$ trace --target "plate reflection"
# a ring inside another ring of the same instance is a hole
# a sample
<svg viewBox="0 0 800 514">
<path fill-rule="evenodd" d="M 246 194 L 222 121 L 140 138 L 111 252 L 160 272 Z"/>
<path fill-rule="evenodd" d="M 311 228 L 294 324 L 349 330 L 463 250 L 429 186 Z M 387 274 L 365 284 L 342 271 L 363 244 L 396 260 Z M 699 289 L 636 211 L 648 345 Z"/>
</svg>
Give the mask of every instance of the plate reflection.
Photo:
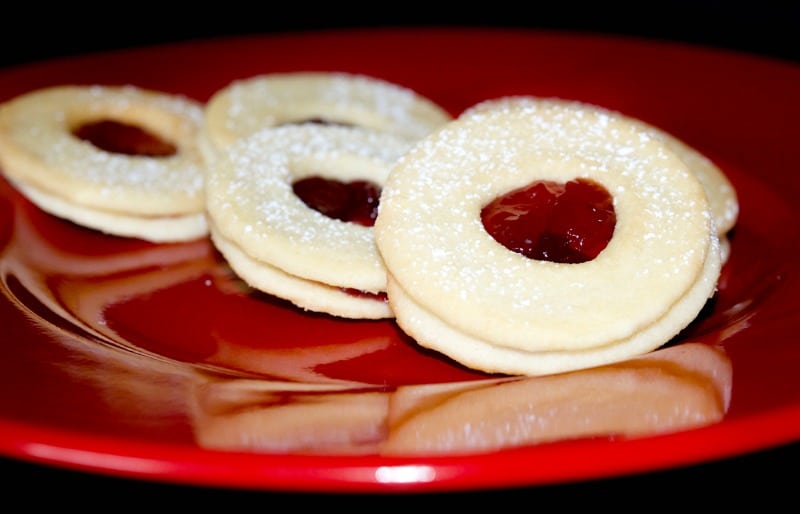
<svg viewBox="0 0 800 514">
<path fill-rule="evenodd" d="M 197 443 L 206 448 L 277 453 L 318 453 L 403 455 L 475 453 L 584 437 L 640 437 L 701 427 L 722 421 L 730 401 L 732 378 L 730 361 L 721 349 L 702 343 L 687 342 L 613 365 L 541 377 L 512 377 L 442 384 L 401 386 L 389 391 L 306 388 L 294 388 L 290 384 L 236 379 L 199 381 L 195 386 L 191 411 Z"/>
</svg>

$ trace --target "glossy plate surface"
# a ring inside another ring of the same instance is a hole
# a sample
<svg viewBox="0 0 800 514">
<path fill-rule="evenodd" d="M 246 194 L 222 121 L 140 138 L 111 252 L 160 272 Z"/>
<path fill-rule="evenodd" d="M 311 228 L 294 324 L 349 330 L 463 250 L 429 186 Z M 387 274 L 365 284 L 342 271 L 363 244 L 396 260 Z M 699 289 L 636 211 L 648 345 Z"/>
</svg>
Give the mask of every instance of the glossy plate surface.
<svg viewBox="0 0 800 514">
<path fill-rule="evenodd" d="M 688 46 L 606 37 L 518 31 L 397 29 L 274 35 L 201 41 L 49 61 L 0 71 L 0 101 L 41 86 L 68 83 L 130 84 L 184 94 L 203 101 L 232 80 L 275 71 L 322 70 L 364 73 L 411 87 L 455 113 L 479 101 L 504 95 L 525 94 L 576 99 L 616 109 L 666 130 L 715 160 L 735 184 L 742 208 L 716 300 L 671 347 L 714 349 L 661 360 L 657 365 L 620 366 L 545 380 L 516 381 L 476 373 L 417 347 L 390 322 L 351 322 L 303 313 L 265 295 L 249 291 L 233 276 L 207 240 L 165 246 L 104 236 L 46 215 L 0 180 L 0 325 L 0 453 L 9 457 L 106 474 L 181 483 L 261 489 L 356 492 L 459 490 L 559 483 L 677 467 L 755 451 L 800 439 L 800 346 L 796 345 L 800 314 L 798 247 L 800 135 L 800 69 L 794 64 Z M 550 405 L 550 428 L 562 422 L 575 428 L 575 412 L 586 413 L 599 432 L 537 439 L 528 431 L 534 415 L 545 416 L 529 404 L 559 397 L 554 391 L 569 392 Z M 663 408 L 696 412 L 700 422 L 627 433 L 620 419 L 646 419 L 656 397 Z M 588 401 L 585 391 L 609 391 L 606 401 Z M 461 429 L 469 425 L 482 437 L 472 440 Z M 624 388 L 625 377 L 647 387 Z"/>
</svg>

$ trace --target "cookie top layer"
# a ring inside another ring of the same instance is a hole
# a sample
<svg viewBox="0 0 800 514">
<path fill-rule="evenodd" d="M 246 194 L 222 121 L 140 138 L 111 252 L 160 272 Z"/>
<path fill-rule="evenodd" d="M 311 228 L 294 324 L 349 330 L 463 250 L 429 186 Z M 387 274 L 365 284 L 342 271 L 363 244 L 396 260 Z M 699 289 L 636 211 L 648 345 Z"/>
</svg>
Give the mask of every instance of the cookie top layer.
<svg viewBox="0 0 800 514">
<path fill-rule="evenodd" d="M 378 132 L 364 128 L 307 123 L 263 129 L 234 143 L 209 168 L 207 188 L 207 211 L 220 233 L 237 245 L 252 259 L 270 264 L 292 275 L 326 284 L 371 292 L 384 292 L 386 283 L 385 268 L 376 248 L 372 227 L 331 218 L 307 206 L 293 191 L 293 183 L 301 178 L 314 175 L 340 181 L 367 180 L 382 186 L 392 166 L 411 146 L 411 142 L 391 134 Z"/>
<path fill-rule="evenodd" d="M 156 216 L 194 214 L 203 211 L 204 162 L 197 146 L 197 135 L 203 120 L 202 104 L 184 97 L 127 86 L 88 86 L 66 85 L 36 90 L 5 102 L 0 108 L 0 165 L 10 178 L 82 207 L 129 215 Z M 81 125 L 104 120 L 109 120 L 141 127 L 176 146 L 177 150 L 173 155 L 161 157 L 120 154 L 104 151 L 74 135 L 73 130 Z"/>
</svg>

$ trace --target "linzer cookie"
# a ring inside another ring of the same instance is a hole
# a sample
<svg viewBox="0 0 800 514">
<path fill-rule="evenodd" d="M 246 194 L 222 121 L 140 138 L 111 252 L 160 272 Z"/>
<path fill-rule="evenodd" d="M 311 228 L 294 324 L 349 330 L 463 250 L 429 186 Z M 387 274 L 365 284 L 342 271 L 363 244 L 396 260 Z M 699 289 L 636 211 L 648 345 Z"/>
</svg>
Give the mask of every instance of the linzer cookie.
<svg viewBox="0 0 800 514">
<path fill-rule="evenodd" d="M 389 318 L 393 316 L 385 297 L 386 272 L 374 241 L 372 228 L 383 183 L 392 166 L 410 148 L 410 141 L 394 135 L 354 126 L 300 124 L 265 128 L 235 142 L 208 166 L 207 205 L 212 240 L 236 273 L 254 288 L 287 300 L 304 309 L 349 318 Z"/>
<path fill-rule="evenodd" d="M 207 235 L 204 207 L 204 162 L 196 144 L 203 113 L 201 104 L 184 97 L 128 86 L 88 86 L 66 85 L 35 90 L 12 99 L 0 105 L 0 167 L 7 178 L 31 201 L 45 211 L 84 226 L 114 235 L 140 238 L 156 242 L 183 241 Z M 124 131 L 124 137 L 110 136 Z"/>
<path fill-rule="evenodd" d="M 561 101 L 532 100 L 524 102 L 500 102 L 467 112 L 419 142 L 396 165 L 385 182 L 373 234 L 387 270 L 387 296 L 399 326 L 421 345 L 434 349 L 467 366 L 489 372 L 536 375 L 597 366 L 643 354 L 664 345 L 691 322 L 715 293 L 721 266 L 719 238 L 703 184 L 665 140 L 624 117 Z"/>
</svg>

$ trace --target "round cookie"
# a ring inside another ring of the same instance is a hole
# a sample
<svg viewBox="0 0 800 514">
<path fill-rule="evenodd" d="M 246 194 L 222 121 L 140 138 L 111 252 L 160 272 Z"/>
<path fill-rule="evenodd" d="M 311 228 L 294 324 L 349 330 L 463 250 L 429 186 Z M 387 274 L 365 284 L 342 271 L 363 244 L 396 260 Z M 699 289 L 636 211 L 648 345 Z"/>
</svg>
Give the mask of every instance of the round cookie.
<svg viewBox="0 0 800 514">
<path fill-rule="evenodd" d="M 202 123 L 202 105 L 185 97 L 129 86 L 88 86 L 66 85 L 35 90 L 0 104 L 0 166 L 8 179 L 30 200 L 45 211 L 87 227 L 110 234 L 162 242 L 188 240 L 207 235 L 204 209 L 204 162 L 197 146 L 197 136 Z M 75 130 L 87 125 L 107 121 L 138 127 L 173 145 L 175 152 L 166 156 L 132 155 L 105 150 L 77 136 Z"/>
<path fill-rule="evenodd" d="M 626 119 L 576 104 L 541 100 L 522 103 L 500 103 L 470 111 L 418 143 L 396 165 L 385 183 L 374 231 L 377 244 L 388 272 L 387 294 L 399 326 L 422 345 L 441 352 L 473 368 L 491 372 L 538 375 L 599 365 L 642 354 L 663 345 L 694 319 L 715 291 L 721 265 L 718 238 L 703 185 L 663 140 Z M 597 257 L 583 263 L 559 263 L 528 258 L 499 244 L 481 223 L 481 209 L 497 197 L 537 181 L 563 183 L 579 178 L 600 183 L 612 196 L 616 219 L 613 236 Z"/>
<path fill-rule="evenodd" d="M 201 133 L 200 142 L 206 159 L 213 159 L 221 149 L 261 128 L 308 121 L 360 126 L 412 139 L 423 137 L 452 118 L 448 112 L 429 99 L 408 88 L 375 77 L 341 72 L 321 72 L 308 71 L 263 74 L 235 81 L 213 94 L 206 104 L 204 129 Z"/>
<path fill-rule="evenodd" d="M 344 183 L 356 180 L 366 180 L 381 186 L 393 165 L 412 145 L 406 139 L 360 127 L 310 124 L 298 124 L 263 129 L 234 143 L 208 168 L 207 187 L 207 210 L 211 227 L 212 240 L 237 274 L 255 288 L 288 300 L 302 308 L 348 318 L 388 318 L 393 316 L 385 297 L 386 272 L 375 245 L 372 226 L 335 219 L 307 205 L 293 190 L 293 184 L 300 179 L 317 176 Z"/>
</svg>

